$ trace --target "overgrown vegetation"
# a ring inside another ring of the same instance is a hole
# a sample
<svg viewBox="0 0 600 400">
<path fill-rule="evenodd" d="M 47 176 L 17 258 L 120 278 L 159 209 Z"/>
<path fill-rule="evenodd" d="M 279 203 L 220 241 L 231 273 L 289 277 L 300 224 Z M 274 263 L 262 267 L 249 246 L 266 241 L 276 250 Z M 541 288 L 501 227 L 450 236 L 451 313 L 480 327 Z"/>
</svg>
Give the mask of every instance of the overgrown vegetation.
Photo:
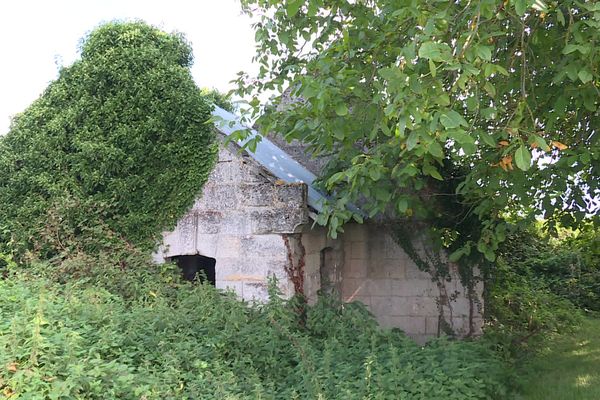
<svg viewBox="0 0 600 400">
<path fill-rule="evenodd" d="M 571 333 L 582 323 L 584 314 L 597 315 L 599 304 L 598 300 L 600 284 L 600 267 L 597 244 L 600 237 L 592 225 L 588 225 L 577 231 L 561 230 L 562 236 L 561 240 L 551 238 L 542 232 L 539 224 L 512 233 L 501 246 L 497 263 L 487 270 L 486 283 L 486 312 L 490 326 L 486 333 L 489 338 L 493 337 L 500 342 L 504 350 L 524 356 L 523 350 L 538 350 L 559 333 Z"/>
<path fill-rule="evenodd" d="M 551 229 L 559 225 L 575 227 L 585 222 L 586 215 L 598 213 L 600 153 L 598 143 L 598 68 L 600 4 L 595 1 L 492 0 L 456 2 L 377 0 L 354 1 L 340 0 L 240 0 L 244 11 L 255 18 L 256 59 L 261 66 L 255 75 L 240 73 L 236 93 L 247 99 L 258 125 L 266 132 L 278 132 L 290 140 L 297 139 L 306 143 L 313 154 L 331 156 L 331 162 L 319 180 L 330 197 L 318 221 L 328 226 L 333 236 L 348 221 L 381 215 L 416 220 L 443 220 L 438 207 L 450 198 L 478 222 L 478 235 L 472 236 L 452 226 L 431 226 L 448 244 L 461 243 L 451 254 L 455 260 L 476 252 L 492 262 L 507 232 L 506 210 L 518 211 L 525 226 L 543 212 Z M 260 97 L 273 92 L 271 108 L 259 102 Z M 301 100 L 285 105 L 286 93 Z M 450 191 L 435 181 L 453 181 Z M 348 207 L 352 203 L 362 207 Z"/>
<path fill-rule="evenodd" d="M 382 330 L 360 304 L 341 305 L 325 299 L 315 306 L 307 308 L 305 317 L 297 315 L 294 301 L 282 301 L 272 289 L 270 304 L 248 305 L 211 287 L 180 282 L 178 274 L 168 265 L 159 267 L 149 264 L 124 275 L 119 265 L 102 259 L 80 261 L 77 279 L 65 279 L 66 283 L 56 283 L 54 270 L 43 264 L 21 270 L 13 266 L 8 279 L 0 280 L 0 392 L 6 397 L 48 399 L 153 399 L 176 398 L 203 399 L 365 399 L 480 399 L 501 398 L 506 391 L 507 374 L 502 363 L 492 351 L 481 343 L 436 340 L 422 348 L 398 330 Z M 140 257 L 138 267 L 145 263 Z"/>
<path fill-rule="evenodd" d="M 0 140 L 0 394 L 6 398 L 77 399 L 229 398 L 234 399 L 498 399 L 507 397 L 509 376 L 504 360 L 525 349 L 536 348 L 550 335 L 570 329 L 580 321 L 579 310 L 599 310 L 598 237 L 592 225 L 560 242 L 523 230 L 499 247 L 509 230 L 500 220 L 507 205 L 528 196 L 531 184 L 566 175 L 586 183 L 575 191 L 572 181 L 552 181 L 552 193 L 595 193 L 597 181 L 594 133 L 580 141 L 577 129 L 564 132 L 571 151 L 555 139 L 556 132 L 537 132 L 544 123 L 528 119 L 529 98 L 508 99 L 515 82 L 498 81 L 509 45 L 517 36 L 513 27 L 523 27 L 517 48 L 534 51 L 543 46 L 533 40 L 549 41 L 559 31 L 561 8 L 553 8 L 551 16 L 532 25 L 531 42 L 524 27 L 539 15 L 518 1 L 494 14 L 495 1 L 482 2 L 477 10 L 466 4 L 461 19 L 436 3 L 415 2 L 429 19 L 422 32 L 410 31 L 419 48 L 397 29 L 398 22 L 418 18 L 404 5 L 385 20 L 372 13 L 392 11 L 388 2 L 331 3 L 341 20 L 327 18 L 322 2 L 290 2 L 274 14 L 279 39 L 289 47 L 297 28 L 284 25 L 293 20 L 323 33 L 321 56 L 298 62 L 297 67 L 319 67 L 322 74 L 294 75 L 293 83 L 274 66 L 272 80 L 257 84 L 258 90 L 289 82 L 304 99 L 282 124 L 266 119 L 266 126 L 283 127 L 293 122 L 290 136 L 307 140 L 320 150 L 342 150 L 337 169 L 323 181 L 337 196 L 324 216 L 334 231 L 353 215 L 345 208 L 349 201 L 375 199 L 367 209 L 368 213 L 416 217 L 421 221 L 433 221 L 437 244 L 466 266 L 464 282 L 473 289 L 472 267 L 479 268 L 488 281 L 488 327 L 485 340 L 459 342 L 441 338 L 420 347 L 397 330 L 380 330 L 371 315 L 359 304 L 340 304 L 325 297 L 313 308 L 281 299 L 273 288 L 269 304 L 246 304 L 211 287 L 181 282 L 174 265 L 155 266 L 147 259 L 160 231 L 175 223 L 199 192 L 214 162 L 215 146 L 207 121 L 212 103 L 228 109 L 229 99 L 213 91 L 200 91 L 190 78 L 191 50 L 181 35 L 169 35 L 142 23 L 111 23 L 96 29 L 82 44 L 82 59 L 64 70 L 41 97 L 14 121 L 9 134 Z M 587 107 L 578 119 L 590 121 L 597 102 L 587 101 L 595 75 L 583 64 L 573 79 L 568 66 L 555 67 L 568 75 L 556 81 L 580 92 L 572 102 Z M 401 47 L 385 49 L 384 61 L 378 60 L 378 40 L 372 40 L 368 82 L 342 65 L 361 67 L 365 55 L 352 49 L 368 35 L 398 35 Z M 448 261 L 436 251 L 420 261 L 441 283 L 448 275 Z M 553 142 L 552 164 L 542 171 L 530 166 L 530 149 L 544 149 Z M 558 202 L 550 204 L 566 222 L 581 223 L 582 205 L 573 216 Z M 572 119 L 563 106 L 557 115 L 540 113 L 563 129 Z M 513 29 L 500 39 L 483 34 L 497 24 Z M 453 35 L 440 44 L 436 36 L 448 31 L 448 16 L 455 18 Z M 351 82 L 373 84 L 382 98 L 360 90 Z M 516 60 L 516 68 L 539 68 L 538 56 L 529 61 Z M 570 27 L 598 16 L 594 8 L 587 17 L 571 16 Z M 354 136 L 365 122 L 373 129 L 369 138 Z M 269 34 L 260 27 L 257 38 L 267 52 Z M 386 58 L 409 56 L 416 61 L 397 65 Z M 585 28 L 566 38 L 579 47 Z M 332 54 L 346 61 L 318 64 Z M 319 31 L 322 22 L 334 22 L 330 31 Z M 482 100 L 495 106 L 494 112 L 479 107 Z M 381 29 L 361 30 L 358 21 Z M 400 108 L 400 98 L 416 101 Z M 457 34 L 466 26 L 472 27 L 467 36 Z M 362 110 L 372 115 L 359 124 Z M 344 18 L 353 18 L 357 25 L 344 25 Z M 506 120 L 492 115 L 500 111 L 509 116 Z M 590 51 L 585 46 L 566 53 Z M 267 9 L 278 2 L 259 3 Z M 376 106 L 360 107 L 368 99 Z M 512 170 L 512 156 L 520 171 Z M 535 204 L 526 201 L 521 211 Z M 448 196 L 450 200 L 428 200 Z"/>
<path fill-rule="evenodd" d="M 135 247 L 150 249 L 155 245 L 161 231 L 175 224 L 200 191 L 214 163 L 216 148 L 211 128 L 207 123 L 212 107 L 191 78 L 192 50 L 182 35 L 165 33 L 141 22 L 123 23 L 107 23 L 91 32 L 81 45 L 81 59 L 61 70 L 58 79 L 50 84 L 42 96 L 15 118 L 8 134 L 0 139 L 0 251 L 46 259 L 67 254 L 83 252 L 91 254 L 119 246 L 124 249 Z"/>
</svg>

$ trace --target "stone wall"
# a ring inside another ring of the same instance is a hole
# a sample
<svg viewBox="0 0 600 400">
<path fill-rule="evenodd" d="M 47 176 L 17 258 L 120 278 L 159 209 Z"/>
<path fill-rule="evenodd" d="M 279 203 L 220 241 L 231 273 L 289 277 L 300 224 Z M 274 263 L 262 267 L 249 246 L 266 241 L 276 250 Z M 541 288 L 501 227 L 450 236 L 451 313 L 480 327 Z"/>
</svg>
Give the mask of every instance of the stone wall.
<svg viewBox="0 0 600 400">
<path fill-rule="evenodd" d="M 341 295 L 343 302 L 360 301 L 366 305 L 383 327 L 398 327 L 417 340 L 421 342 L 440 334 L 438 301 L 440 297 L 440 289 L 437 283 L 432 280 L 430 274 L 419 270 L 414 263 L 383 229 L 372 225 L 348 224 L 338 240 L 327 239 L 324 230 L 320 228 L 303 234 L 303 240 L 306 251 L 306 265 L 305 292 L 310 301 L 314 302 L 319 289 L 329 287 Z M 469 331 L 470 304 L 458 275 L 454 272 L 451 281 L 443 283 L 442 292 L 450 297 L 449 305 L 443 307 L 444 314 L 457 334 L 464 335 Z M 476 309 L 473 321 L 478 330 L 482 326 L 481 310 Z M 481 294 L 482 286 L 476 289 Z"/>
<path fill-rule="evenodd" d="M 283 235 L 293 233 L 308 222 L 306 203 L 306 186 L 302 184 L 288 184 L 273 178 L 252 160 L 233 149 L 220 149 L 218 161 L 200 196 L 191 209 L 179 222 L 174 230 L 163 235 L 163 245 L 155 256 L 158 261 L 181 255 L 193 255 L 198 254 L 216 259 L 216 287 L 229 288 L 245 299 L 266 300 L 268 277 L 275 276 L 278 280 L 283 294 L 289 296 L 294 292 L 285 270 L 288 260 L 288 252 Z"/>
<path fill-rule="evenodd" d="M 452 300 L 441 309 L 457 334 L 466 334 L 469 328 L 470 304 L 456 275 L 448 282 L 434 282 L 429 274 L 421 271 L 383 229 L 375 225 L 348 224 L 336 240 L 328 238 L 326 228 L 311 226 L 306 205 L 306 184 L 289 184 L 275 178 L 235 148 L 221 148 L 219 160 L 199 198 L 173 231 L 164 233 L 164 244 L 155 255 L 158 262 L 172 257 L 197 254 L 216 259 L 216 287 L 233 289 L 243 300 L 268 300 L 267 289 L 269 277 L 277 277 L 282 295 L 289 296 L 298 291 L 303 291 L 311 303 L 315 301 L 319 292 L 338 294 L 344 302 L 360 301 L 366 305 L 383 327 L 398 327 L 419 341 L 438 335 L 440 330 L 438 299 L 446 297 Z M 481 310 L 476 310 L 471 319 L 477 328 L 481 327 Z"/>
</svg>

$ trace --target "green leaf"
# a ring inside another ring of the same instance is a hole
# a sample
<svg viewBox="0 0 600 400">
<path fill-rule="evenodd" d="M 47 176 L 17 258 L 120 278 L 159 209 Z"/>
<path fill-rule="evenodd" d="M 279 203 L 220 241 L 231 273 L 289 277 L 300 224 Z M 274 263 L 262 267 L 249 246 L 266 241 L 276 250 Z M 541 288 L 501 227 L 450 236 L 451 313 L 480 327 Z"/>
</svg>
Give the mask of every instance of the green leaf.
<svg viewBox="0 0 600 400">
<path fill-rule="evenodd" d="M 492 47 L 488 46 L 480 45 L 475 48 L 476 55 L 483 60 L 487 61 L 491 61 L 492 51 Z"/>
<path fill-rule="evenodd" d="M 450 104 L 450 97 L 445 93 L 443 93 L 439 95 L 436 100 L 437 104 L 441 106 L 449 106 Z"/>
<path fill-rule="evenodd" d="M 335 111 L 338 116 L 344 116 L 348 114 L 348 107 L 343 103 L 338 103 L 336 106 Z"/>
<path fill-rule="evenodd" d="M 527 6 L 527 1 L 525 0 L 515 0 L 514 2 L 515 12 L 516 12 L 518 16 L 523 16 L 525 13 Z"/>
<path fill-rule="evenodd" d="M 496 96 L 496 90 L 494 86 L 488 81 L 487 81 L 484 86 L 484 89 L 492 98 Z"/>
<path fill-rule="evenodd" d="M 418 143 L 419 137 L 418 133 L 414 132 L 412 132 L 409 136 L 407 140 L 407 149 L 410 150 L 414 149 Z"/>
<path fill-rule="evenodd" d="M 422 170 L 424 174 L 428 175 L 438 180 L 443 181 L 443 178 L 434 166 L 430 165 L 432 164 L 425 163 L 423 166 Z"/>
<path fill-rule="evenodd" d="M 429 59 L 428 63 L 429 65 L 429 69 L 432 77 L 436 77 L 437 69 L 436 71 L 436 66 L 433 60 Z"/>
<path fill-rule="evenodd" d="M 496 148 L 496 142 L 493 137 L 485 132 L 481 132 L 480 131 L 479 136 L 483 142 L 487 145 L 492 148 Z"/>
<path fill-rule="evenodd" d="M 578 72 L 578 76 L 582 83 L 585 83 L 583 84 L 590 82 L 593 78 L 593 76 L 590 71 L 586 69 L 583 69 Z"/>
<path fill-rule="evenodd" d="M 464 250 L 461 248 L 460 248 L 449 255 L 449 258 L 448 258 L 450 262 L 456 262 L 460 260 L 460 259 L 464 254 Z"/>
<path fill-rule="evenodd" d="M 533 142 L 537 144 L 539 147 L 545 151 L 550 151 L 550 147 L 549 146 L 543 138 L 537 135 L 533 135 Z"/>
<path fill-rule="evenodd" d="M 451 48 L 447 44 L 443 43 L 437 43 L 429 41 L 430 42 L 424 42 L 419 49 L 418 54 L 419 57 L 423 58 L 437 62 L 446 62 L 450 61 L 451 57 Z"/>
<path fill-rule="evenodd" d="M 518 168 L 524 171 L 526 171 L 530 168 L 531 164 L 531 155 L 528 149 L 523 145 L 521 145 L 517 150 L 515 154 L 515 162 Z"/>
<path fill-rule="evenodd" d="M 397 203 L 397 208 L 400 214 L 404 214 L 408 208 L 408 201 L 405 199 L 399 199 Z"/>
<path fill-rule="evenodd" d="M 448 131 L 448 136 L 453 139 L 457 142 L 461 144 L 472 144 L 476 141 L 474 139 L 471 135 L 467 134 L 465 130 L 461 129 L 456 129 Z"/>
<path fill-rule="evenodd" d="M 556 12 L 557 20 L 563 27 L 566 23 L 564 15 L 558 6 L 557 8 L 556 6 Z"/>
<path fill-rule="evenodd" d="M 566 55 L 571 53 L 577 51 L 579 47 L 580 46 L 572 44 L 568 44 L 563 48 L 562 53 Z"/>
<path fill-rule="evenodd" d="M 453 110 L 443 113 L 440 118 L 440 121 L 445 128 L 448 129 L 456 128 L 462 126 L 468 127 L 468 123 L 460 114 Z"/>
<path fill-rule="evenodd" d="M 378 181 L 381 177 L 381 172 L 379 168 L 371 168 L 369 171 L 369 175 L 372 180 L 374 181 Z"/>
<path fill-rule="evenodd" d="M 317 95 L 319 91 L 317 87 L 310 85 L 308 85 L 303 89 L 301 97 L 306 100 L 307 100 Z"/>
<path fill-rule="evenodd" d="M 286 8 L 287 13 L 290 18 L 294 17 L 298 12 L 303 3 L 303 0 L 288 0 Z"/>
<path fill-rule="evenodd" d="M 445 158 L 444 157 L 444 153 L 442 148 L 438 142 L 436 141 L 435 141 L 430 144 L 429 143 L 428 151 L 430 154 L 439 159 Z"/>
</svg>

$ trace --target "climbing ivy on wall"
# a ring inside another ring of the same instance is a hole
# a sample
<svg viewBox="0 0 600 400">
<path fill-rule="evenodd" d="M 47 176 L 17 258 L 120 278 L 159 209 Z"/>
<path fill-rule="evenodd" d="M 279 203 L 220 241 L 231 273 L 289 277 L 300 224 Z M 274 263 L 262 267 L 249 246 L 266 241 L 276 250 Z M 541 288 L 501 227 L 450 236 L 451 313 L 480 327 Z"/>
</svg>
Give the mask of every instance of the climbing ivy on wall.
<svg viewBox="0 0 600 400">
<path fill-rule="evenodd" d="M 110 22 L 92 31 L 81 43 L 81 59 L 60 70 L 58 78 L 48 86 L 43 95 L 13 120 L 9 133 L 0 140 L 0 252 L 9 251 L 21 256 L 31 250 L 44 259 L 69 251 L 99 251 L 119 242 L 150 249 L 155 245 L 161 231 L 174 225 L 179 217 L 190 207 L 206 180 L 215 162 L 216 146 L 213 132 L 207 123 L 212 107 L 195 84 L 190 73 L 193 58 L 191 46 L 181 34 L 169 34 L 142 22 Z"/>
</svg>

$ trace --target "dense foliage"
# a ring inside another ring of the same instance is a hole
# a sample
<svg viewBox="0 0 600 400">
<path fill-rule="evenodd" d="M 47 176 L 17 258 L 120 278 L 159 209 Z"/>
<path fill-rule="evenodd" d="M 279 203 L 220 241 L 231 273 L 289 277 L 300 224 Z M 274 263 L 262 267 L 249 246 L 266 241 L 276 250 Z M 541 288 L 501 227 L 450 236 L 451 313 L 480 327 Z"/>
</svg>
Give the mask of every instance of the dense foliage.
<svg viewBox="0 0 600 400">
<path fill-rule="evenodd" d="M 506 389 L 506 373 L 503 365 L 490 350 L 480 343 L 437 340 L 422 348 L 396 330 L 381 330 L 360 304 L 341 305 L 325 299 L 299 317 L 293 300 L 289 303 L 272 294 L 272 301 L 265 305 L 247 305 L 209 286 L 180 283 L 170 266 L 142 265 L 144 260 L 130 274 L 123 274 L 119 265 L 100 258 L 96 261 L 80 260 L 65 277 L 77 270 L 78 277 L 65 284 L 56 283 L 56 270 L 43 265 L 21 271 L 13 265 L 7 279 L 0 280 L 0 394 L 37 399 L 163 399 L 168 398 L 213 399 L 438 399 L 449 400 L 501 398 Z M 85 263 L 96 262 L 85 269 Z"/>
<path fill-rule="evenodd" d="M 552 238 L 540 231 L 539 227 L 532 226 L 527 229 L 521 229 L 510 235 L 500 249 L 503 261 L 510 267 L 514 274 L 529 282 L 535 282 L 558 296 L 568 300 L 576 306 L 584 310 L 593 311 L 600 311 L 600 236 L 591 223 L 574 232 L 562 229 L 562 238 Z"/>
<path fill-rule="evenodd" d="M 493 337 L 501 343 L 506 350 L 522 352 L 524 348 L 537 349 L 555 334 L 568 332 L 577 327 L 582 321 L 581 316 L 585 313 L 595 314 L 600 308 L 600 263 L 598 241 L 600 237 L 592 225 L 587 225 L 577 231 L 561 229 L 561 239 L 551 238 L 541 230 L 539 224 L 517 231 L 509 235 L 499 249 L 499 258 L 493 268 L 487 269 L 486 286 L 486 313 L 489 327 L 486 333 L 489 339 Z"/>
<path fill-rule="evenodd" d="M 211 128 L 207 124 L 212 106 L 204 98 L 191 77 L 192 51 L 184 37 L 178 34 L 168 34 L 141 22 L 104 24 L 91 32 L 82 43 L 80 60 L 60 71 L 58 79 L 50 84 L 42 96 L 15 118 L 8 134 L 0 139 L 0 249 L 21 255 L 30 250 L 38 257 L 46 258 L 67 252 L 97 252 L 115 245 L 152 247 L 162 229 L 172 226 L 191 204 L 207 178 L 214 162 L 216 148 Z"/>
<path fill-rule="evenodd" d="M 480 220 L 477 235 L 467 235 L 458 229 L 446 228 L 438 231 L 447 243 L 458 239 L 461 245 L 453 253 L 453 260 L 477 251 L 491 261 L 505 234 L 504 212 L 509 208 L 530 221 L 543 211 L 551 228 L 559 221 L 565 226 L 577 226 L 587 213 L 598 212 L 600 154 L 598 144 L 599 71 L 600 3 L 596 1 L 491 0 L 450 2 L 417 0 L 313 0 L 307 1 L 241 0 L 245 11 L 256 18 L 257 60 L 261 66 L 257 76 L 240 75 L 237 93 L 247 98 L 260 127 L 309 144 L 316 155 L 328 155 L 333 158 L 321 181 L 332 197 L 319 221 L 328 224 L 333 233 L 352 217 L 359 221 L 365 216 L 346 206 L 350 203 L 359 204 L 368 217 L 384 213 L 393 217 L 462 221 L 472 215 Z M 286 91 L 299 100 L 281 108 L 282 97 L 273 97 L 273 107 L 264 110 L 259 101 L 261 94 Z M 460 206 L 450 215 L 440 215 L 440 204 L 453 197 Z M 450 192 L 435 182 L 453 180 Z"/>
</svg>

